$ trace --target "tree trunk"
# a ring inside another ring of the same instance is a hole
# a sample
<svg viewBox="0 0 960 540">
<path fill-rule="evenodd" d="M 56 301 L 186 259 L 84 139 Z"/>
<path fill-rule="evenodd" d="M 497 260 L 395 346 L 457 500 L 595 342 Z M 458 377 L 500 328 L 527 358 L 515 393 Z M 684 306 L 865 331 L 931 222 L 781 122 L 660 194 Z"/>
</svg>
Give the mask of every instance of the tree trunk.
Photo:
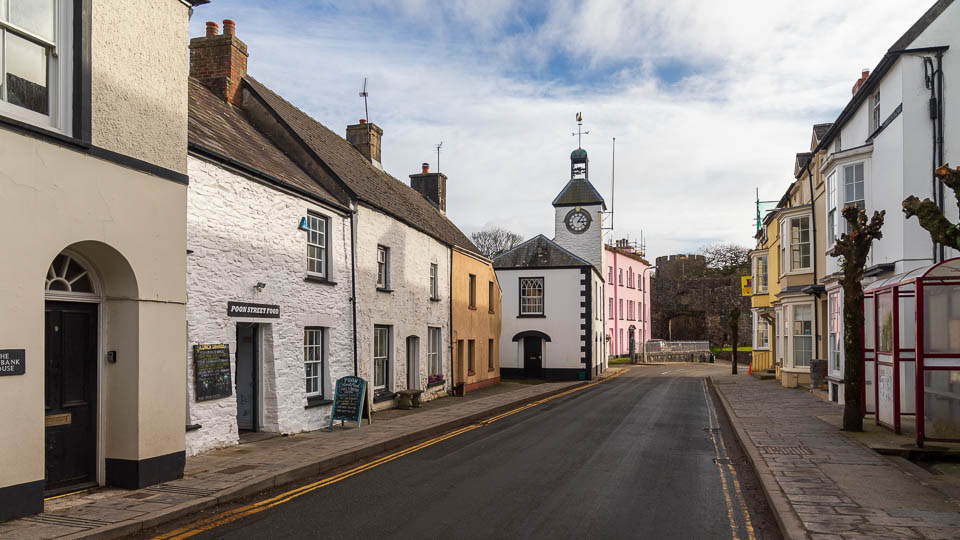
<svg viewBox="0 0 960 540">
<path fill-rule="evenodd" d="M 854 431 L 858 432 L 863 430 L 863 392 L 864 370 L 862 336 L 864 325 L 863 302 L 863 289 L 860 280 L 852 280 L 848 283 L 844 282 L 844 356 L 845 360 L 844 377 L 844 405 L 842 429 L 846 431 Z"/>
</svg>

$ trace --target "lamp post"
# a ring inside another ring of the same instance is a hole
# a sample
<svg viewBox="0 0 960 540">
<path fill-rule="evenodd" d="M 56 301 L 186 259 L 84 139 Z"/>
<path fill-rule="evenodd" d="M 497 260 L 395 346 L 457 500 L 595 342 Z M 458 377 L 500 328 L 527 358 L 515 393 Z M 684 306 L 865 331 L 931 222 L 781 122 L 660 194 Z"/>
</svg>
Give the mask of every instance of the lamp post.
<svg viewBox="0 0 960 540">
<path fill-rule="evenodd" d="M 643 363 L 647 363 L 646 332 L 647 319 L 646 314 L 649 304 L 647 301 L 648 293 L 650 292 L 645 277 L 646 272 L 652 269 L 656 269 L 656 266 L 648 266 L 641 271 L 641 282 L 645 288 L 643 290 L 643 294 L 644 302 L 642 312 L 641 322 L 642 326 L 641 331 L 642 337 L 641 342 L 641 346 L 643 349 Z"/>
</svg>

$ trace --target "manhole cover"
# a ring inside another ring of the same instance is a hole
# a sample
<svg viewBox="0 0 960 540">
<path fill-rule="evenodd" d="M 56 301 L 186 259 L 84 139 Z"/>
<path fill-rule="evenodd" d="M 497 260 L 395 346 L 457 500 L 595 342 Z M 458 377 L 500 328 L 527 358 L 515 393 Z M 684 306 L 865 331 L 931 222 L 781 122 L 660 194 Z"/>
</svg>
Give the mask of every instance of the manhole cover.
<svg viewBox="0 0 960 540">
<path fill-rule="evenodd" d="M 761 454 L 776 455 L 809 455 L 813 454 L 811 449 L 801 446 L 759 446 L 758 449 Z"/>
</svg>

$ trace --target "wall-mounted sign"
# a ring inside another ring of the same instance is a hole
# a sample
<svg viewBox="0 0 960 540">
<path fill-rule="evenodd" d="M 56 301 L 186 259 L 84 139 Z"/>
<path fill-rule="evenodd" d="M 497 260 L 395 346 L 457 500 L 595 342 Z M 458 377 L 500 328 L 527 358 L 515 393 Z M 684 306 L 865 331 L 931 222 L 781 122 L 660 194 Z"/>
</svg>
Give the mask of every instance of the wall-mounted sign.
<svg viewBox="0 0 960 540">
<path fill-rule="evenodd" d="M 193 345 L 196 400 L 197 402 L 232 396 L 231 372 L 229 346 L 225 344 L 210 344 L 206 345 Z"/>
<path fill-rule="evenodd" d="M 0 376 L 21 375 L 25 374 L 25 349 L 0 349 Z"/>
<path fill-rule="evenodd" d="M 339 379 L 336 384 L 333 403 L 333 407 L 329 427 L 332 428 L 335 420 L 350 421 L 360 423 L 364 415 L 370 420 L 370 408 L 366 393 L 366 382 L 363 378 L 354 376 L 346 376 Z"/>
<path fill-rule="evenodd" d="M 228 302 L 227 315 L 233 317 L 268 318 L 279 318 L 280 314 L 280 307 L 276 305 L 260 304 L 240 302 Z"/>
<path fill-rule="evenodd" d="M 741 276 L 741 280 L 742 296 L 746 297 L 748 296 L 752 296 L 752 276 Z"/>
</svg>

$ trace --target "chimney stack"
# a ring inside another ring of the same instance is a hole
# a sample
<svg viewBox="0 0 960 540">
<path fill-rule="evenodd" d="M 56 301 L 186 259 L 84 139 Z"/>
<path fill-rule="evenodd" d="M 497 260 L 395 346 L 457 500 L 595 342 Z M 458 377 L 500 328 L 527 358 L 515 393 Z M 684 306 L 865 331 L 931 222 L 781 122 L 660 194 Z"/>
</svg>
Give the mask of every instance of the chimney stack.
<svg viewBox="0 0 960 540">
<path fill-rule="evenodd" d="M 223 99 L 238 107 L 242 107 L 242 92 L 241 87 L 242 79 L 245 75 L 248 55 L 246 45 L 235 36 L 235 22 L 229 19 L 223 21 L 223 33 L 219 35 L 217 22 L 206 22 L 206 36 L 190 39 L 190 76 L 197 79 Z"/>
<path fill-rule="evenodd" d="M 383 170 L 381 163 L 381 142 L 383 130 L 374 124 L 362 119 L 356 124 L 347 126 L 346 137 L 347 141 L 352 145 L 369 161 L 377 168 Z"/>
<path fill-rule="evenodd" d="M 856 95 L 859 91 L 869 76 L 871 72 L 867 69 L 863 69 L 860 77 L 855 83 L 852 88 L 852 95 Z"/>
<path fill-rule="evenodd" d="M 410 184 L 412 188 L 418 192 L 443 214 L 445 214 L 446 202 L 446 184 L 447 178 L 444 174 L 437 172 L 433 173 L 429 172 L 429 163 L 422 163 L 422 173 L 410 175 Z"/>
</svg>

